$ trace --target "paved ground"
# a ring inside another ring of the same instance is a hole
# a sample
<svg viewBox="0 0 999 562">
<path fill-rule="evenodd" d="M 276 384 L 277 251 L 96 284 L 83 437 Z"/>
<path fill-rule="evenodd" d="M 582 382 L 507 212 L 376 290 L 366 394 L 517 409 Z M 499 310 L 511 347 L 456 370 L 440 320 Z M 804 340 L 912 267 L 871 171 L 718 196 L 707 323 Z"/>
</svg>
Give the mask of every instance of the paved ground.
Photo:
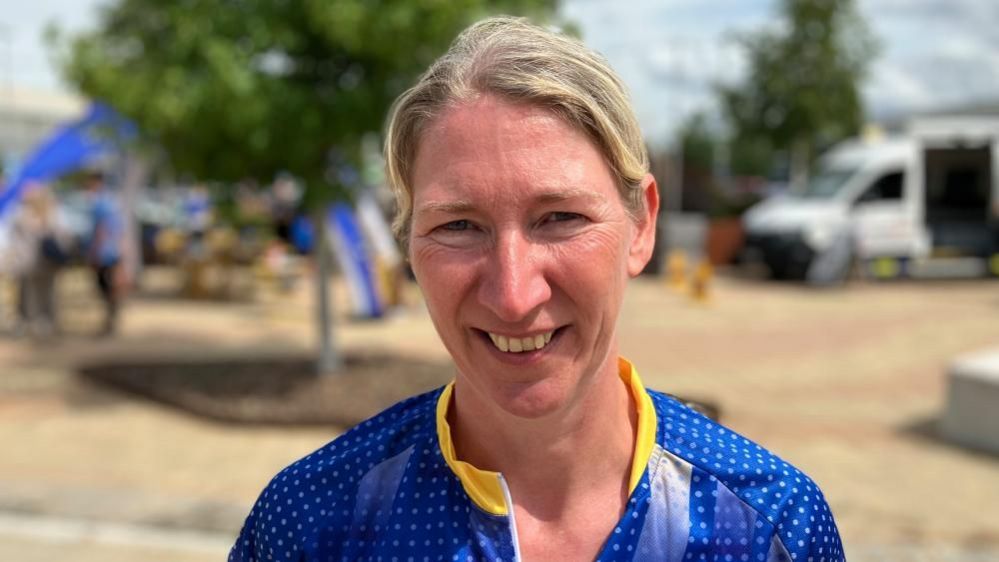
<svg viewBox="0 0 999 562">
<path fill-rule="evenodd" d="M 999 458 L 960 449 L 934 438 L 933 424 L 945 401 L 945 365 L 956 354 L 999 345 L 999 282 L 859 284 L 837 291 L 813 291 L 786 285 L 720 279 L 708 305 L 696 304 L 650 279 L 636 282 L 626 300 L 620 328 L 623 352 L 636 363 L 649 386 L 718 403 L 725 423 L 761 442 L 810 473 L 823 487 L 839 522 L 851 561 L 985 561 L 999 558 Z M 103 342 L 86 335 L 97 324 L 79 271 L 61 282 L 66 301 L 67 336 L 58 342 L 37 343 L 0 337 L 0 440 L 6 447 L 0 462 L 0 560 L 220 560 L 245 511 L 269 477 L 284 465 L 334 437 L 341 428 L 238 427 L 206 421 L 157 405 L 88 385 L 73 374 L 78 364 L 130 357 L 255 357 L 302 353 L 313 346 L 309 287 L 285 298 L 266 292 L 253 304 L 198 303 L 154 296 L 132 300 L 119 338 Z M 415 356 L 441 358 L 446 356 L 413 292 L 411 310 L 382 323 L 341 323 L 337 336 L 345 349 L 389 348 Z M 163 272 L 154 277 L 153 292 L 162 293 L 174 281 Z"/>
</svg>

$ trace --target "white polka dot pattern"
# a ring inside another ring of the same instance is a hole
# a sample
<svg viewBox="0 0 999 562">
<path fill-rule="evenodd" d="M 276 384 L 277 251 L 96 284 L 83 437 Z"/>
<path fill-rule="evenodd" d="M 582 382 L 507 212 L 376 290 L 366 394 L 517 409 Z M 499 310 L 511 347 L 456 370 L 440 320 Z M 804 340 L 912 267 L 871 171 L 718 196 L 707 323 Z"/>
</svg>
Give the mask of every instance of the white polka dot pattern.
<svg viewBox="0 0 999 562">
<path fill-rule="evenodd" d="M 281 471 L 262 492 L 229 555 L 230 562 L 270 561 L 351 562 L 465 561 L 514 562 L 517 552 L 509 517 L 490 514 L 476 507 L 443 459 L 436 433 L 435 409 L 439 390 L 399 403 Z M 657 442 L 646 471 L 597 560 L 604 561 L 671 561 L 702 560 L 723 562 L 842 562 L 842 549 L 834 521 L 818 488 L 801 472 L 760 447 L 661 394 L 650 392 L 657 414 Z"/>
<path fill-rule="evenodd" d="M 758 445 L 659 393 L 650 392 L 656 407 L 659 422 L 657 440 L 665 453 L 657 459 L 654 454 L 646 474 L 652 482 L 672 478 L 677 466 L 689 465 L 688 516 L 690 527 L 682 554 L 674 546 L 661 544 L 658 556 L 647 560 L 700 560 L 720 562 L 841 562 L 845 559 L 839 535 L 831 513 L 817 485 L 797 469 Z M 659 506 L 669 502 L 670 497 L 652 498 L 651 505 Z"/>
</svg>

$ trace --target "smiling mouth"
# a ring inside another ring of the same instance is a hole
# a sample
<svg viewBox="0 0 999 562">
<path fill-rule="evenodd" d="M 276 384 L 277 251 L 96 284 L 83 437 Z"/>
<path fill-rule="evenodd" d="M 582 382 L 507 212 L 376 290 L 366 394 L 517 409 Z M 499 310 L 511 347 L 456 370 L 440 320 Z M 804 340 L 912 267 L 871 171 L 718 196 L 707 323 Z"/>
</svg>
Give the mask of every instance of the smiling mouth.
<svg viewBox="0 0 999 562">
<path fill-rule="evenodd" d="M 552 338 L 561 328 L 525 337 L 514 337 L 497 334 L 490 332 L 484 332 L 499 351 L 506 353 L 520 353 L 541 350 L 551 342 Z"/>
</svg>

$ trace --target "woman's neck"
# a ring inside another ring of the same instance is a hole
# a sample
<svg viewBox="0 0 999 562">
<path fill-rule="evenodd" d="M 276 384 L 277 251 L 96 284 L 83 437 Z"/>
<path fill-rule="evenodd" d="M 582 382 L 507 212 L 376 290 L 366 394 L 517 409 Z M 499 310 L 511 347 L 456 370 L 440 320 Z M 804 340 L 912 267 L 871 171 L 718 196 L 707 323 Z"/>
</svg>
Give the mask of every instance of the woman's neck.
<svg viewBox="0 0 999 562">
<path fill-rule="evenodd" d="M 616 356 L 612 356 L 590 384 L 554 413 L 540 418 L 529 419 L 516 416 L 485 400 L 459 378 L 456 382 L 454 400 L 449 417 L 458 458 L 478 468 L 502 473 L 513 493 L 516 503 L 533 503 L 536 511 L 549 513 L 557 518 L 558 512 L 569 509 L 572 498 L 584 498 L 591 492 L 607 493 L 608 488 L 622 490 L 622 501 L 627 497 L 629 476 L 635 447 L 637 416 L 634 400 L 629 389 L 619 376 Z"/>
</svg>

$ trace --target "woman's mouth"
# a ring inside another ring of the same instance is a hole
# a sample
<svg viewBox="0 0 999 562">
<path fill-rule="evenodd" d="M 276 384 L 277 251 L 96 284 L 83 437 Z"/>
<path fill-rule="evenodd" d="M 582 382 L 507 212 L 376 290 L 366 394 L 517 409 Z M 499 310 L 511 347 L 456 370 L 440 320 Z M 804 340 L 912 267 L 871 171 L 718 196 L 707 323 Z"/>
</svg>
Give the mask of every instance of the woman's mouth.
<svg viewBox="0 0 999 562">
<path fill-rule="evenodd" d="M 559 329 L 527 335 L 522 337 L 503 335 L 490 332 L 484 332 L 499 351 L 506 353 L 519 353 L 540 350 L 547 346 L 553 338 L 561 329 Z"/>
</svg>

